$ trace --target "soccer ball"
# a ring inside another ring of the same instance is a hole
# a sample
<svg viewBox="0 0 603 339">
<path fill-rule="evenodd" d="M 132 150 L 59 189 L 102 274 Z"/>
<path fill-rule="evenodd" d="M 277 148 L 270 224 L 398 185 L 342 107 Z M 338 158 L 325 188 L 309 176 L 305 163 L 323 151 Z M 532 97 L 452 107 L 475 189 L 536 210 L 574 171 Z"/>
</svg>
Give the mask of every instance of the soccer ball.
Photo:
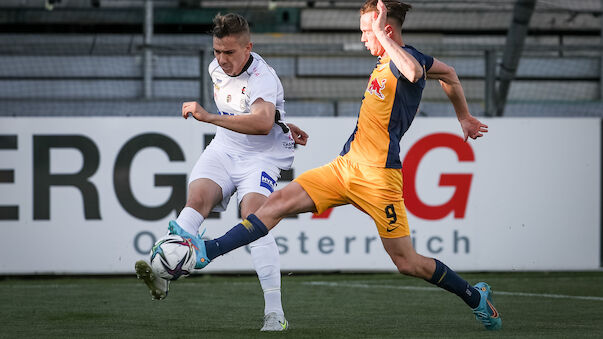
<svg viewBox="0 0 603 339">
<path fill-rule="evenodd" d="M 177 235 L 167 235 L 158 240 L 152 248 L 151 253 L 151 265 L 154 271 L 162 278 L 169 280 L 175 280 L 179 278 L 188 276 L 194 270 L 196 259 L 196 254 L 194 250 L 193 245 L 190 240 Z"/>
</svg>

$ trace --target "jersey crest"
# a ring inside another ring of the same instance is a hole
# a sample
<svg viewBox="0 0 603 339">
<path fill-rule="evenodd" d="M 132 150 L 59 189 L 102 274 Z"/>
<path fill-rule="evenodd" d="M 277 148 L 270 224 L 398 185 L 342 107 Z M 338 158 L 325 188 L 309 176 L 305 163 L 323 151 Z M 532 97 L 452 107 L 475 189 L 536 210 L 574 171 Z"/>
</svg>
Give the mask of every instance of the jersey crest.
<svg viewBox="0 0 603 339">
<path fill-rule="evenodd" d="M 367 90 L 370 94 L 376 95 L 379 99 L 384 100 L 385 98 L 384 93 L 383 95 L 383 90 L 385 87 L 386 82 L 387 78 L 381 79 L 381 81 L 379 81 L 379 79 L 375 77 L 375 78 L 371 79 L 368 85 Z"/>
</svg>

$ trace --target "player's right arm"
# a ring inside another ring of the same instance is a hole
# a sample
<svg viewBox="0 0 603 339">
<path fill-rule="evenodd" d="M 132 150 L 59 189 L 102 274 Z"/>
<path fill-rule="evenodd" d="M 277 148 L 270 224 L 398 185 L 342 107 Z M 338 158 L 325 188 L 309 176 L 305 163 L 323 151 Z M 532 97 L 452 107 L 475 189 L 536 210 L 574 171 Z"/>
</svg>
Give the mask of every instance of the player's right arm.
<svg viewBox="0 0 603 339">
<path fill-rule="evenodd" d="M 465 142 L 470 137 L 473 139 L 480 137 L 487 131 L 488 126 L 482 123 L 471 115 L 469 111 L 465 95 L 459 79 L 454 68 L 435 58 L 432 65 L 427 72 L 428 79 L 438 79 L 443 89 L 453 106 L 463 131 Z"/>
<path fill-rule="evenodd" d="M 259 98 L 250 106 L 250 114 L 234 115 L 224 115 L 212 114 L 208 112 L 200 105 L 196 102 L 184 102 L 182 108 L 182 115 L 186 120 L 190 114 L 198 121 L 209 123 L 240 133 L 252 135 L 265 135 L 269 134 L 273 126 L 276 112 L 274 104 Z"/>
<path fill-rule="evenodd" d="M 423 77 L 423 68 L 419 62 L 409 53 L 407 52 L 390 37 L 392 33 L 386 31 L 387 15 L 387 10 L 385 5 L 381 0 L 377 4 L 377 11 L 373 19 L 372 26 L 372 32 L 376 37 L 391 59 L 396 67 L 410 82 L 415 83 Z M 388 27 L 391 31 L 391 26 Z"/>
</svg>

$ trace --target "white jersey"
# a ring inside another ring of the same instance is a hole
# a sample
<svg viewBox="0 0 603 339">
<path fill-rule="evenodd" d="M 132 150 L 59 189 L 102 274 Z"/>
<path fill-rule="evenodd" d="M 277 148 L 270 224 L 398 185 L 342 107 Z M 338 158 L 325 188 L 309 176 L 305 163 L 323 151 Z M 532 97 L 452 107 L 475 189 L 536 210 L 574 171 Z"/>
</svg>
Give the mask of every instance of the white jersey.
<svg viewBox="0 0 603 339">
<path fill-rule="evenodd" d="M 226 74 L 215 59 L 209 65 L 208 70 L 214 86 L 214 99 L 220 115 L 233 115 L 250 114 L 250 106 L 261 97 L 264 101 L 273 103 L 280 114 L 280 121 L 275 123 L 268 135 L 249 135 L 236 132 L 218 126 L 215 137 L 210 145 L 230 154 L 245 156 L 256 156 L 283 169 L 289 169 L 293 161 L 294 151 L 294 141 L 286 125 L 282 121 L 285 115 L 284 104 L 284 93 L 281 82 L 274 71 L 258 54 L 251 52 L 252 63 L 239 75 L 234 77 Z"/>
</svg>

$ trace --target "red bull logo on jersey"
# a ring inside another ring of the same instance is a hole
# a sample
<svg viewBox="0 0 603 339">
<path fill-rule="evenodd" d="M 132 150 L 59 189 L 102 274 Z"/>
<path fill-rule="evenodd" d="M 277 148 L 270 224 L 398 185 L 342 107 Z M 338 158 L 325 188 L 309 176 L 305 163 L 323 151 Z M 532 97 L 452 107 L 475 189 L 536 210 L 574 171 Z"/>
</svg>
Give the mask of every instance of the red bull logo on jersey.
<svg viewBox="0 0 603 339">
<path fill-rule="evenodd" d="M 383 89 L 385 88 L 386 80 L 388 79 L 381 79 L 381 81 L 380 82 L 378 78 L 372 78 L 369 82 L 367 89 L 367 91 L 371 94 L 376 95 L 379 99 L 384 100 L 385 97 L 383 93 Z"/>
</svg>

